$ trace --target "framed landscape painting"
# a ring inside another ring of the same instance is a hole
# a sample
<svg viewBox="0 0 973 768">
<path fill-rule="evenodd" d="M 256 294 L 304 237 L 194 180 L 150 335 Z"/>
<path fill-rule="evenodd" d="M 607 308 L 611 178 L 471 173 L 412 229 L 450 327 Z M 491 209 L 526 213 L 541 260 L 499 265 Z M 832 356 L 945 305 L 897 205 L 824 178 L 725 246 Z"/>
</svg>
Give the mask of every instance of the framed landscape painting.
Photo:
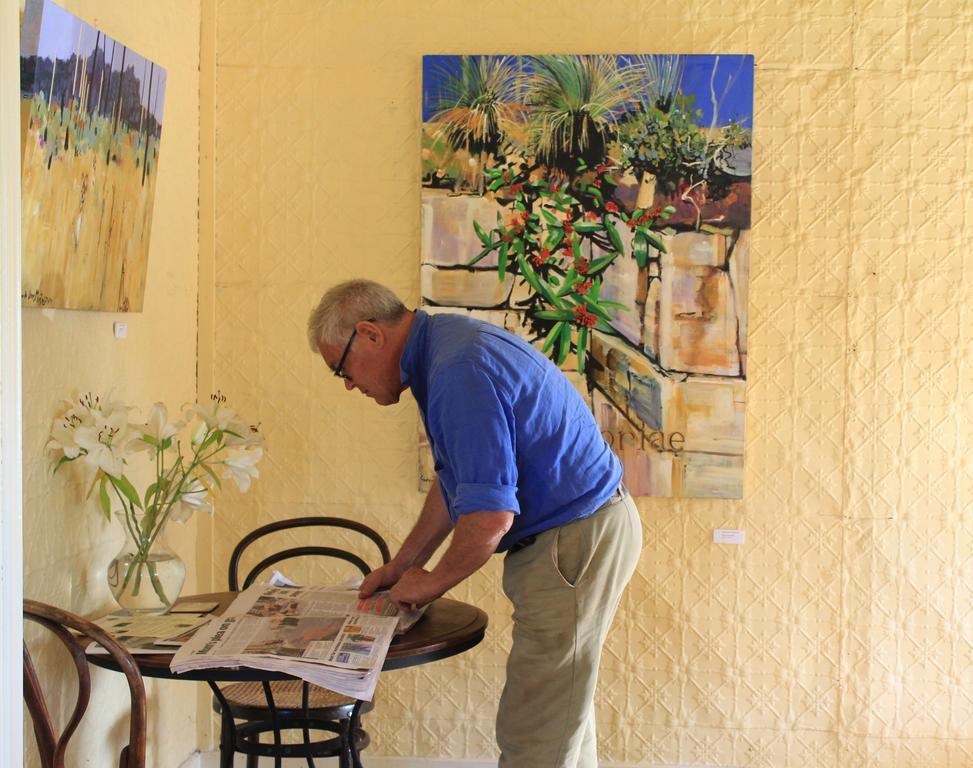
<svg viewBox="0 0 973 768">
<path fill-rule="evenodd" d="M 753 91 L 753 57 L 741 55 L 645 55 L 427 56 L 423 59 L 421 175 L 421 303 L 428 312 L 466 312 L 497 324 L 531 341 L 573 380 L 625 468 L 625 483 L 634 495 L 741 499 L 743 490 L 744 420 L 747 362 L 747 288 L 749 268 Z M 419 453 L 422 483 L 433 478 L 427 445 Z"/>
<path fill-rule="evenodd" d="M 21 42 L 22 207 L 22 299 L 25 306 L 114 311 L 142 311 L 166 84 L 166 70 L 47 0 L 28 0 L 24 13 Z"/>
</svg>

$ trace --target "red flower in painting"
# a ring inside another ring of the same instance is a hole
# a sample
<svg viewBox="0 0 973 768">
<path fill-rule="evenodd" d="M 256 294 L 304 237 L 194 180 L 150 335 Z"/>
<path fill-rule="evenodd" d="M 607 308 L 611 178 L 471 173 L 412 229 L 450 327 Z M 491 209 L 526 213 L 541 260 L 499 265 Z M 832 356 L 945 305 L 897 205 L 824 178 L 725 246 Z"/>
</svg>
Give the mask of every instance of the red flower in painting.
<svg viewBox="0 0 973 768">
<path fill-rule="evenodd" d="M 575 270 L 578 274 L 587 274 L 590 267 L 590 261 L 587 259 L 580 259 L 575 262 L 574 266 Z"/>
<path fill-rule="evenodd" d="M 595 221 L 598 219 L 598 214 L 594 211 L 587 211 L 585 216 L 588 220 Z"/>
<path fill-rule="evenodd" d="M 619 208 L 617 204 L 611 201 L 610 201 L 605 204 L 606 211 L 613 213 L 619 213 Z"/>
<path fill-rule="evenodd" d="M 576 324 L 589 328 L 593 328 L 597 323 L 597 316 L 589 312 L 585 305 L 578 305 L 572 309 Z"/>
<path fill-rule="evenodd" d="M 575 286 L 574 291 L 579 295 L 586 295 L 592 287 L 594 281 L 590 280 L 585 280 Z"/>
<path fill-rule="evenodd" d="M 570 218 L 563 221 L 563 226 L 564 232 L 566 236 L 573 234 L 573 228 L 572 221 Z"/>
</svg>

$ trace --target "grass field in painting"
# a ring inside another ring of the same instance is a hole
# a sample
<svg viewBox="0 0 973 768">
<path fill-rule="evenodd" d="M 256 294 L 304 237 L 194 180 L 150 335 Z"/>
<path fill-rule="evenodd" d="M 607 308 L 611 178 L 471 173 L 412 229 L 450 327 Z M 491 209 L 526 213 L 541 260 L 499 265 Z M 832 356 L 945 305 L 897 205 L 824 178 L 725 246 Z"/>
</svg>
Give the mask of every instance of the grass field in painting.
<svg viewBox="0 0 973 768">
<path fill-rule="evenodd" d="M 73 100 L 63 107 L 55 101 L 49 105 L 41 94 L 22 100 L 23 155 L 22 178 L 23 295 L 25 305 L 141 312 L 144 291 L 159 138 L 131 128 L 107 115 L 92 115 L 73 107 Z"/>
</svg>

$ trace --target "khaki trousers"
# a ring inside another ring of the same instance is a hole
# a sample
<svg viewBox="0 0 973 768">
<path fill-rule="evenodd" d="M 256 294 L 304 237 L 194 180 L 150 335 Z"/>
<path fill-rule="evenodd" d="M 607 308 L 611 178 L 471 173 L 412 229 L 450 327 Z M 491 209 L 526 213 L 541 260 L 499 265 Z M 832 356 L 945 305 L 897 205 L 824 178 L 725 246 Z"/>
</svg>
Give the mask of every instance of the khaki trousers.
<svg viewBox="0 0 973 768">
<path fill-rule="evenodd" d="M 626 492 L 621 500 L 606 504 L 591 516 L 539 534 L 533 544 L 504 558 L 503 588 L 513 605 L 513 642 L 497 719 L 497 739 L 501 752 L 499 764 L 502 768 L 597 768 L 595 723 L 593 702 L 602 648 L 624 588 L 634 571 L 641 552 L 641 524 L 634 502 Z"/>
</svg>

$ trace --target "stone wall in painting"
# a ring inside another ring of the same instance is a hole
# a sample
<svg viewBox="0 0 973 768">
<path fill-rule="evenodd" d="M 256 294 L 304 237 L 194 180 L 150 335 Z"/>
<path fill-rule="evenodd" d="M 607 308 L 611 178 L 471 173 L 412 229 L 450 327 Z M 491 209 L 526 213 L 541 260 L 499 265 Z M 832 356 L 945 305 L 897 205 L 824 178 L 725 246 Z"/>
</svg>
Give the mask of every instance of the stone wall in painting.
<svg viewBox="0 0 973 768">
<path fill-rule="evenodd" d="M 746 352 L 746 296 L 750 231 L 712 230 L 664 233 L 665 253 L 652 250 L 647 266 L 640 269 L 633 258 L 620 260 L 607 272 L 602 295 L 634 309 L 620 314 L 613 325 L 618 335 L 592 332 L 591 361 L 583 377 L 574 372 L 573 360 L 563 367 L 588 400 L 606 438 L 626 466 L 625 482 L 635 495 L 734 498 L 742 496 Z M 495 253 L 469 268 L 468 264 L 482 249 L 472 223 L 490 226 L 502 208 L 494 201 L 480 196 L 454 196 L 427 189 L 422 198 L 422 253 L 431 256 L 421 264 L 421 292 L 426 311 L 455 311 L 460 308 L 529 339 L 518 304 L 527 293 L 511 274 L 499 281 Z M 420 425 L 420 475 L 423 485 L 432 478 L 431 460 Z M 624 240 L 632 238 L 625 228 L 618 229 Z"/>
</svg>

